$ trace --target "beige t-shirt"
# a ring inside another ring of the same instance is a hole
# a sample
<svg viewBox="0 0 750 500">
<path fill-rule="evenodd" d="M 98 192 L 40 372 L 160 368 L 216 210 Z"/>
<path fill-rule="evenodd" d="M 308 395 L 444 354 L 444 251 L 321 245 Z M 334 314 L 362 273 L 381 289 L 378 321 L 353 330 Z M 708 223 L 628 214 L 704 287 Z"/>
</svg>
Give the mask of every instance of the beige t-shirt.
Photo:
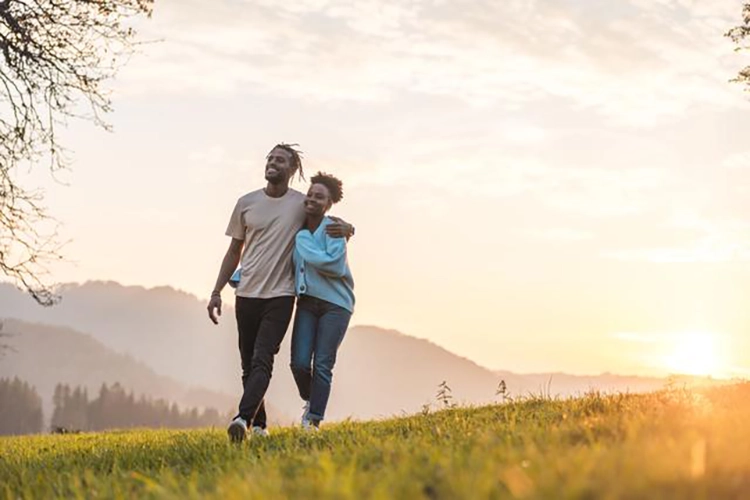
<svg viewBox="0 0 750 500">
<path fill-rule="evenodd" d="M 237 201 L 225 235 L 245 241 L 241 261 L 241 278 L 235 295 L 252 298 L 270 298 L 295 295 L 293 264 L 292 258 L 295 236 L 304 223 L 305 217 L 303 202 L 306 195 L 290 188 L 284 196 L 277 198 L 269 197 L 262 189 L 246 194 Z"/>
</svg>

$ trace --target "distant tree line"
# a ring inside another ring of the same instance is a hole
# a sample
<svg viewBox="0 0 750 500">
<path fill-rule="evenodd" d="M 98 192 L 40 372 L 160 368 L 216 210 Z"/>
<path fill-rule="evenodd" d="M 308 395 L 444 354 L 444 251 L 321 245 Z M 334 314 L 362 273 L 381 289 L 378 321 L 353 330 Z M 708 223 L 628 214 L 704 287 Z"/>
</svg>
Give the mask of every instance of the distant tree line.
<svg viewBox="0 0 750 500">
<path fill-rule="evenodd" d="M 41 432 L 43 425 L 42 400 L 34 387 L 16 377 L 12 379 L 0 379 L 0 435 L 13 435 L 37 433 Z"/>
<path fill-rule="evenodd" d="M 142 395 L 136 398 L 132 391 L 128 392 L 118 382 L 110 386 L 102 384 L 96 397 L 90 400 L 86 387 L 72 387 L 58 383 L 53 394 L 53 411 L 50 426 L 53 431 L 98 431 L 117 428 L 147 427 L 188 428 L 215 426 L 223 426 L 232 416 L 228 414 L 221 414 L 213 408 L 200 409 L 194 408 L 181 410 L 177 404 L 161 399 L 152 399 Z M 0 379 L 0 435 L 40 433 L 43 429 L 42 400 L 35 388 L 17 378 L 11 379 Z"/>
<path fill-rule="evenodd" d="M 143 395 L 136 398 L 133 392 L 127 392 L 118 382 L 111 386 L 102 385 L 96 398 L 89 401 L 87 390 L 81 387 L 72 388 L 67 385 L 57 384 L 53 397 L 54 410 L 51 421 L 51 427 L 89 431 L 96 431 L 115 428 L 150 427 L 189 428 L 222 425 L 227 421 L 228 415 L 221 415 L 217 410 L 210 408 L 200 411 L 196 408 L 181 410 L 177 404 L 161 399 L 154 400 Z"/>
</svg>

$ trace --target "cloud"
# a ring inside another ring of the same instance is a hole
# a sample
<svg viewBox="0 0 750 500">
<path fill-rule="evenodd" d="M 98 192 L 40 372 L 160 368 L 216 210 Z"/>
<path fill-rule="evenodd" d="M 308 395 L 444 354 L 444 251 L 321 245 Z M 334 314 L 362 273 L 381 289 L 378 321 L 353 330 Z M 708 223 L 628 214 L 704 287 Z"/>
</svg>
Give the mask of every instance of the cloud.
<svg viewBox="0 0 750 500">
<path fill-rule="evenodd" d="M 619 332 L 611 334 L 611 336 L 619 340 L 622 340 L 627 342 L 646 343 L 656 343 L 660 341 L 659 336 L 663 336 L 663 334 L 649 334 L 629 332 Z"/>
<path fill-rule="evenodd" d="M 604 252 L 605 257 L 626 261 L 642 261 L 656 263 L 715 263 L 731 261 L 750 261 L 750 221 L 740 219 L 722 220 L 697 217 L 692 219 L 677 220 L 673 222 L 675 226 L 694 229 L 700 235 L 684 245 L 665 247 L 648 247 Z"/>
<path fill-rule="evenodd" d="M 623 125 L 650 126 L 665 118 L 676 116 L 695 106 L 730 107 L 742 99 L 726 82 L 740 65 L 722 34 L 731 23 L 731 2 L 649 1 L 633 0 L 602 9 L 593 2 L 563 3 L 553 0 L 495 2 L 467 0 L 417 0 L 407 3 L 391 0 L 348 2 L 329 0 L 293 0 L 280 4 L 267 0 L 237 1 L 217 0 L 207 10 L 205 2 L 196 0 L 165 0 L 158 5 L 153 20 L 143 26 L 146 36 L 165 39 L 161 44 L 147 46 L 123 75 L 123 86 L 140 92 L 231 93 L 246 91 L 316 101 L 390 102 L 399 92 L 411 92 L 512 109 L 550 97 L 565 100 L 578 109 L 591 109 Z"/>
<path fill-rule="evenodd" d="M 639 220 L 641 238 L 640 245 L 604 250 L 603 255 L 607 258 L 632 262 L 671 263 L 714 263 L 750 261 L 750 216 L 746 209 L 750 185 L 747 169 L 750 165 L 750 157 L 747 152 L 733 153 L 722 160 L 723 153 L 717 153 L 715 158 L 708 157 L 697 161 L 692 166 L 687 158 L 683 168 L 673 168 L 665 175 L 661 190 L 655 191 L 642 212 L 647 218 Z"/>
<path fill-rule="evenodd" d="M 736 153 L 726 158 L 723 164 L 724 167 L 731 170 L 750 169 L 750 151 L 740 153 Z"/>
<path fill-rule="evenodd" d="M 398 153 L 393 157 L 384 156 L 379 163 L 350 175 L 349 185 L 370 187 L 398 185 L 419 187 L 434 193 L 437 198 L 447 195 L 466 196 L 496 200 L 525 197 L 527 202 L 562 214 L 568 213 L 594 218 L 638 214 L 648 209 L 655 203 L 654 196 L 665 183 L 667 174 L 665 170 L 652 167 L 633 167 L 626 169 L 555 164 L 535 157 L 491 154 L 481 147 L 470 148 L 459 142 L 454 149 L 440 149 L 428 152 L 415 146 L 412 150 L 396 149 Z"/>
<path fill-rule="evenodd" d="M 738 65 L 723 32 L 740 18 L 735 0 L 704 2 L 685 0 L 624 0 L 612 3 L 535 0 L 497 2 L 418 0 L 407 2 L 368 0 L 354 3 L 334 0 L 292 0 L 279 5 L 269 0 L 215 1 L 209 10 L 200 0 L 163 0 L 145 29 L 146 35 L 165 41 L 144 47 L 143 54 L 125 69 L 122 82 L 130 92 L 185 98 L 224 95 L 240 100 L 248 96 L 261 101 L 267 96 L 305 103 L 306 108 L 348 122 L 346 103 L 362 104 L 350 124 L 355 133 L 339 123 L 323 129 L 347 147 L 330 146 L 338 155 L 317 164 L 342 164 L 351 188 L 419 187 L 421 194 L 408 197 L 408 204 L 435 207 L 443 197 L 517 203 L 525 209 L 540 209 L 555 218 L 535 237 L 570 241 L 605 234 L 596 221 L 640 218 L 641 227 L 630 227 L 629 235 L 648 234 L 638 245 L 605 249 L 608 258 L 660 262 L 700 262 L 745 258 L 747 233 L 730 226 L 750 190 L 740 171 L 748 164 L 747 154 L 732 156 L 723 163 L 733 174 L 714 175 L 712 168 L 723 164 L 721 160 L 692 161 L 702 152 L 694 132 L 682 132 L 687 145 L 671 148 L 669 136 L 623 130 L 622 126 L 651 126 L 700 108 L 736 109 L 742 98 L 727 81 Z M 237 154 L 211 150 L 188 161 L 188 178 L 200 182 L 213 179 L 205 165 L 237 168 Z M 692 216 L 701 213 L 705 224 L 695 228 L 675 220 L 674 205 Z M 685 232 L 670 239 L 658 236 L 664 222 Z M 580 234 L 558 228 L 583 227 Z M 651 150 L 652 142 L 668 144 Z"/>
<path fill-rule="evenodd" d="M 247 172 L 249 168 L 249 161 L 244 158 L 240 158 L 227 150 L 225 146 L 213 144 L 201 149 L 195 149 L 187 153 L 186 159 L 180 170 L 180 178 L 191 184 L 204 186 L 209 184 L 216 185 L 221 185 L 225 178 L 242 178 Z"/>
<path fill-rule="evenodd" d="M 576 242 L 593 239 L 594 235 L 590 232 L 567 228 L 552 228 L 548 229 L 541 229 L 529 231 L 527 233 L 533 237 L 548 241 L 565 242 Z"/>
</svg>

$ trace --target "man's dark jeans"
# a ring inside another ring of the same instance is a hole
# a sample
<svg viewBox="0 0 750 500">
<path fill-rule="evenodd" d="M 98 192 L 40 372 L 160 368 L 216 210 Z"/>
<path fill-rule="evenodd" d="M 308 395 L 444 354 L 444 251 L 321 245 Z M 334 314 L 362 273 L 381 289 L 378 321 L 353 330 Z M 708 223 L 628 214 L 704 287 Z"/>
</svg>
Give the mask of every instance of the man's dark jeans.
<svg viewBox="0 0 750 500">
<path fill-rule="evenodd" d="M 351 316 L 348 310 L 326 301 L 303 295 L 298 299 L 292 339 L 292 356 L 291 367 L 301 398 L 309 403 L 309 419 L 315 422 L 323 420 L 331 390 L 332 374 L 338 349 L 345 335 Z"/>
<path fill-rule="evenodd" d="M 244 391 L 239 406 L 239 416 L 254 426 L 265 428 L 267 424 L 264 402 L 264 397 L 269 385 L 272 374 L 274 357 L 279 351 L 280 345 L 288 328 L 293 313 L 295 297 L 289 296 L 266 299 L 236 297 L 235 309 L 239 335 L 239 345 L 242 367 L 242 380 Z"/>
</svg>

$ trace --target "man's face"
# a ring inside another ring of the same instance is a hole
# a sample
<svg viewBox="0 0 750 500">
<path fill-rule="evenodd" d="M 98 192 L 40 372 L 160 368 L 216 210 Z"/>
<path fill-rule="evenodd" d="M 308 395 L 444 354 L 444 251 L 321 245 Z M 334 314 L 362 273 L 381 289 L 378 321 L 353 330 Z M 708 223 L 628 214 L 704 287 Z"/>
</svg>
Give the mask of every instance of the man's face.
<svg viewBox="0 0 750 500">
<path fill-rule="evenodd" d="M 272 184 L 283 184 L 288 182 L 292 175 L 294 170 L 292 162 L 293 162 L 292 154 L 281 148 L 274 148 L 268 155 L 265 170 L 265 179 Z"/>
</svg>

